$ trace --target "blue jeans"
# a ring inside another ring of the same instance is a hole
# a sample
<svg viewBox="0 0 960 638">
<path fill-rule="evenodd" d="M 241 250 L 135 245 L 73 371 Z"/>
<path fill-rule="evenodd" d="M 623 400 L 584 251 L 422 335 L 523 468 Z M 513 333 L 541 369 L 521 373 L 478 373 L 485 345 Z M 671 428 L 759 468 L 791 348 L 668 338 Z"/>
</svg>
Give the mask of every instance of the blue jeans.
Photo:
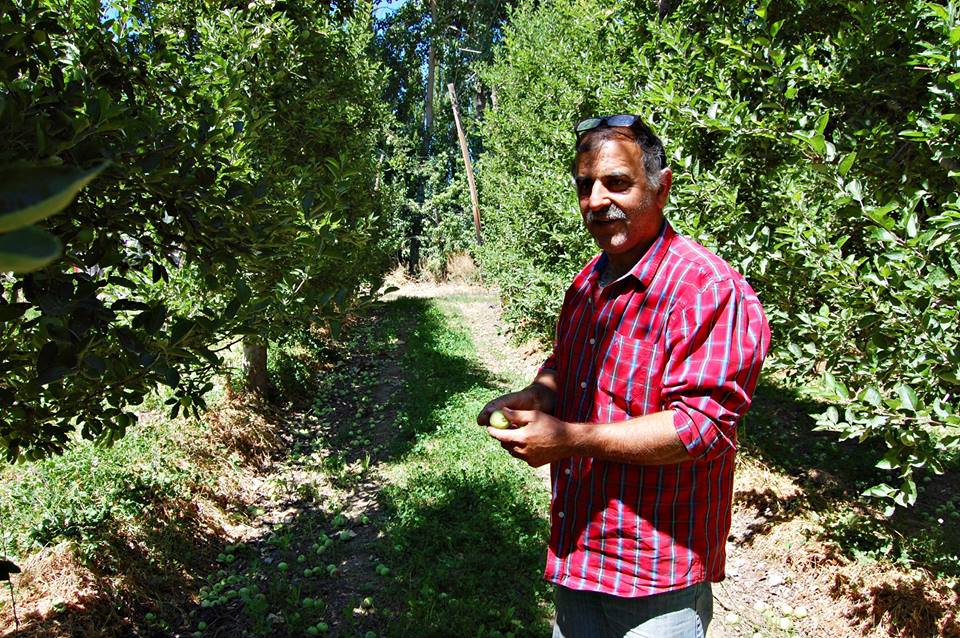
<svg viewBox="0 0 960 638">
<path fill-rule="evenodd" d="M 557 616 L 553 631 L 553 638 L 704 638 L 713 613 L 713 600 L 711 584 L 706 582 L 679 590 L 642 598 L 622 598 L 606 594 L 573 590 L 558 586 L 556 601 Z"/>
</svg>

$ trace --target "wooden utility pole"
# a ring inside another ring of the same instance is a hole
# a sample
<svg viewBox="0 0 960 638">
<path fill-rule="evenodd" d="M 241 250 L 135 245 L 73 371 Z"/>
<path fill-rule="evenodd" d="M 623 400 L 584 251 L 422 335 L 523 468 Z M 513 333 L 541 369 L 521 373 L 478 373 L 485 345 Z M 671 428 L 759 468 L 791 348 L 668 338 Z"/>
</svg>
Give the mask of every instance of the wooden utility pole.
<svg viewBox="0 0 960 638">
<path fill-rule="evenodd" d="M 448 89 L 452 106 L 454 118 L 458 134 L 467 176 L 473 210 L 476 238 L 478 244 L 482 243 L 480 224 L 480 214 L 478 200 L 473 171 L 466 139 L 459 115 L 455 87 L 453 83 L 448 83 Z"/>
</svg>

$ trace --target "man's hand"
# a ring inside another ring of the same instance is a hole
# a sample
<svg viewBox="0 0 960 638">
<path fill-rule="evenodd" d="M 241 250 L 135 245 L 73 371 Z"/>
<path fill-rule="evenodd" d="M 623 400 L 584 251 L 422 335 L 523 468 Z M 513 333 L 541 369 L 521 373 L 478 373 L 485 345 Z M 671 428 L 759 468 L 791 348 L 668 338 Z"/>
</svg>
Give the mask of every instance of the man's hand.
<svg viewBox="0 0 960 638">
<path fill-rule="evenodd" d="M 522 410 L 503 408 L 504 414 L 511 423 L 520 427 L 502 430 L 488 427 L 488 433 L 499 441 L 504 448 L 513 456 L 524 461 L 534 468 L 575 454 L 575 445 L 574 428 L 569 424 L 539 410 Z"/>
<path fill-rule="evenodd" d="M 503 395 L 487 403 L 478 415 L 477 424 L 489 427 L 489 418 L 493 411 L 505 408 L 515 410 L 538 410 L 549 413 L 553 411 L 555 396 L 554 389 L 545 383 L 552 381 L 552 376 L 543 375 L 536 381 L 522 390 Z"/>
</svg>

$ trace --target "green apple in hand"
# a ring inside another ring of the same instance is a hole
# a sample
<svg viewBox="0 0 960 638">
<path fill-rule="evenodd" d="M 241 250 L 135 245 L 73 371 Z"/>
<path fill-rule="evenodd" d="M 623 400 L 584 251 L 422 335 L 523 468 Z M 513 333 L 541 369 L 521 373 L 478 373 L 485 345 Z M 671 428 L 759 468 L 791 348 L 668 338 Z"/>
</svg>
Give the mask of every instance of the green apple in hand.
<svg viewBox="0 0 960 638">
<path fill-rule="evenodd" d="M 507 429 L 510 425 L 509 421 L 501 410 L 496 410 L 489 416 L 489 422 L 490 426 L 499 429 Z"/>
</svg>

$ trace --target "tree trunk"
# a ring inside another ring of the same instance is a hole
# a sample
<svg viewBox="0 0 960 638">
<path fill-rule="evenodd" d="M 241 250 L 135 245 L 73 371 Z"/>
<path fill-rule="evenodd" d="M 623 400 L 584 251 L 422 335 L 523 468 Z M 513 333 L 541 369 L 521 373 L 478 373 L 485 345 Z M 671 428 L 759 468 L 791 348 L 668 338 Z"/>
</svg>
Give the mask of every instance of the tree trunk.
<svg viewBox="0 0 960 638">
<path fill-rule="evenodd" d="M 423 229 L 422 213 L 419 206 L 417 211 L 414 215 L 410 230 L 410 248 L 408 262 L 408 275 L 412 277 L 416 276 L 419 272 L 420 252 L 420 235 Z M 423 177 L 418 177 L 418 186 L 417 203 L 422 204 L 424 196 L 424 192 Z"/>
<path fill-rule="evenodd" d="M 247 392 L 253 393 L 263 397 L 267 397 L 268 387 L 267 358 L 267 345 L 249 338 L 243 341 L 244 360 L 243 368 L 245 388 Z"/>
<path fill-rule="evenodd" d="M 425 92 L 424 131 L 424 142 L 425 150 L 428 154 L 430 150 L 434 115 L 433 111 L 434 97 L 434 91 L 436 68 L 435 36 L 431 36 L 428 48 L 428 58 L 427 81 Z"/>
<path fill-rule="evenodd" d="M 437 5 L 436 0 L 430 0 L 431 16 L 431 31 L 429 35 L 426 85 L 424 97 L 423 144 L 422 154 L 425 162 L 431 155 L 434 114 L 434 89 L 437 63 L 436 42 L 439 36 L 437 30 Z M 420 236 L 423 230 L 423 206 L 426 194 L 426 185 L 424 176 L 419 176 L 417 180 L 416 201 L 419 206 L 412 219 L 408 268 L 408 275 L 413 276 L 419 273 L 420 251 L 421 247 Z"/>
</svg>

